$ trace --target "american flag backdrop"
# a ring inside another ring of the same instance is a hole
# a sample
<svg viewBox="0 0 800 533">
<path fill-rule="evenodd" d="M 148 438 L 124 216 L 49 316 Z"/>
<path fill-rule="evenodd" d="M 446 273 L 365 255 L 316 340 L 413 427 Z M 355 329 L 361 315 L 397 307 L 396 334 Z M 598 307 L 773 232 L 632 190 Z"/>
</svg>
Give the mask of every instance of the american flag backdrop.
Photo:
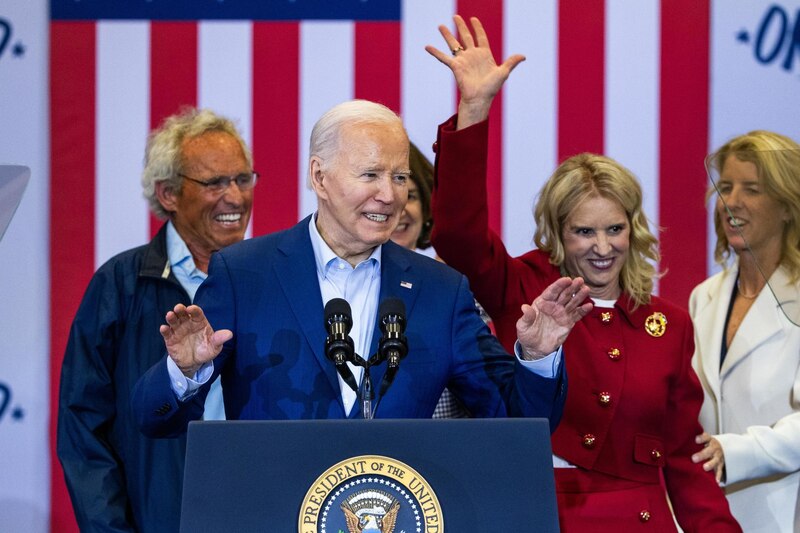
<svg viewBox="0 0 800 533">
<path fill-rule="evenodd" d="M 141 197 L 140 174 L 147 132 L 184 105 L 206 106 L 234 119 L 253 150 L 255 167 L 263 176 L 255 192 L 251 234 L 255 236 L 286 228 L 316 208 L 313 194 L 305 186 L 307 144 L 313 122 L 329 107 L 353 97 L 382 102 L 402 115 L 412 140 L 430 156 L 437 125 L 455 111 L 456 93 L 450 72 L 424 51 L 424 45 L 444 46 L 436 25 L 450 22 L 454 13 L 481 18 L 498 59 L 520 52 L 528 58 L 515 70 L 493 109 L 490 154 L 490 218 L 514 255 L 531 249 L 533 196 L 561 159 L 582 151 L 604 152 L 631 168 L 644 185 L 646 212 L 661 229 L 662 265 L 669 272 L 659 283 L 659 293 L 685 307 L 691 288 L 711 272 L 703 156 L 731 136 L 759 127 L 800 138 L 800 51 L 799 1 L 625 0 L 215 0 L 50 1 L 50 358 L 50 409 L 56 413 L 61 362 L 71 320 L 92 272 L 112 255 L 147 241 L 159 226 Z M 51 462 L 51 530 L 62 532 L 75 528 L 61 469 L 53 451 Z M 55 416 L 50 421 L 51 450 L 55 450 Z"/>
</svg>

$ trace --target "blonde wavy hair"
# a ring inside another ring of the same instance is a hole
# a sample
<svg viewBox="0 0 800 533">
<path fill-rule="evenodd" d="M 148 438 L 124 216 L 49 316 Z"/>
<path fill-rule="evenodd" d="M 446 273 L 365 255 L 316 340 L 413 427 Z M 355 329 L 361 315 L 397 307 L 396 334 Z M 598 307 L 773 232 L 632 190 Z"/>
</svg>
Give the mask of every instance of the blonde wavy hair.
<svg viewBox="0 0 800 533">
<path fill-rule="evenodd" d="M 800 280 L 800 145 L 788 137 L 774 132 L 763 130 L 756 130 L 733 138 L 706 159 L 708 165 L 720 174 L 728 157 L 733 156 L 740 161 L 754 164 L 765 193 L 774 201 L 783 207 L 789 215 L 789 219 L 784 226 L 780 263 L 786 267 L 793 282 Z M 717 240 L 714 253 L 715 261 L 726 267 L 733 253 L 722 225 L 719 212 L 714 208 L 714 223 Z M 713 182 L 707 193 L 707 200 L 717 193 Z"/>
<path fill-rule="evenodd" d="M 566 219 L 580 204 L 589 198 L 598 196 L 617 202 L 626 213 L 630 228 L 630 247 L 620 274 L 620 287 L 629 294 L 635 308 L 650 302 L 654 279 L 661 277 L 653 265 L 659 261 L 658 240 L 650 231 L 648 221 L 642 206 L 642 190 L 638 181 L 630 171 L 611 158 L 591 153 L 582 153 L 566 160 L 556 169 L 540 192 L 534 211 L 536 226 L 534 240 L 538 248 L 549 254 L 551 263 L 559 267 L 563 275 L 573 275 L 565 269 L 565 251 L 563 243 L 563 230 Z"/>
</svg>

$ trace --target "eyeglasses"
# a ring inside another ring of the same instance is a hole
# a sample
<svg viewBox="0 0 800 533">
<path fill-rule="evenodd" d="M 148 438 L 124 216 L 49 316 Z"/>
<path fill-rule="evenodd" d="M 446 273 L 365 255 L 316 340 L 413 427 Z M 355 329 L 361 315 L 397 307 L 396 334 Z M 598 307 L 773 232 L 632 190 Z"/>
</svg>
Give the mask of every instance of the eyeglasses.
<svg viewBox="0 0 800 533">
<path fill-rule="evenodd" d="M 218 194 L 226 191 L 233 181 L 241 191 L 247 191 L 252 189 L 255 185 L 259 176 L 258 172 L 250 172 L 248 173 L 242 173 L 235 176 L 217 176 L 205 181 L 195 179 L 179 173 L 178 176 L 203 186 L 207 190 L 212 193 Z"/>
</svg>

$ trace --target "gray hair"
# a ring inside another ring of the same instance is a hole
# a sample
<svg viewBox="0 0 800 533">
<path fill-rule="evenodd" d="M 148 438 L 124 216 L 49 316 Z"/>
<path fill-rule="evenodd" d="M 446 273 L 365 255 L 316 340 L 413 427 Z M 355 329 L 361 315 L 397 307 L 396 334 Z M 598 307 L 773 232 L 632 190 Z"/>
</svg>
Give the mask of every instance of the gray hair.
<svg viewBox="0 0 800 533">
<path fill-rule="evenodd" d="M 181 146 L 185 139 L 195 138 L 209 132 L 218 132 L 227 133 L 237 140 L 250 167 L 252 168 L 252 154 L 233 122 L 229 119 L 219 115 L 208 109 L 197 109 L 193 107 L 186 107 L 176 114 L 166 118 L 158 128 L 152 131 L 148 137 L 145 153 L 144 167 L 141 180 L 144 197 L 148 200 L 150 208 L 154 215 L 162 219 L 168 218 L 169 214 L 160 203 L 156 194 L 156 183 L 163 182 L 178 193 L 181 189 L 182 181 L 178 175 L 181 170 Z"/>
<path fill-rule="evenodd" d="M 341 129 L 344 125 L 357 124 L 383 124 L 398 125 L 404 130 L 402 121 L 398 115 L 386 106 L 366 100 L 357 99 L 338 104 L 329 110 L 317 121 L 312 130 L 309 149 L 309 157 L 319 157 L 323 162 L 332 161 L 335 157 L 338 147 Z"/>
</svg>

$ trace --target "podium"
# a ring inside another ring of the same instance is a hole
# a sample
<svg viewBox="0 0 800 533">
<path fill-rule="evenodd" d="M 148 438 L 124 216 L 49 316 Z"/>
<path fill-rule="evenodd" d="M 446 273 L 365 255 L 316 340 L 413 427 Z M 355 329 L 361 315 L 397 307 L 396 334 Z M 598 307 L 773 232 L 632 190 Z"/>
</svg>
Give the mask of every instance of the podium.
<svg viewBox="0 0 800 533">
<path fill-rule="evenodd" d="M 511 419 L 254 421 L 220 421 L 192 422 L 189 426 L 180 531 L 236 532 L 365 533 L 451 533 L 523 531 L 558 532 L 558 524 L 549 430 L 547 419 Z"/>
</svg>

